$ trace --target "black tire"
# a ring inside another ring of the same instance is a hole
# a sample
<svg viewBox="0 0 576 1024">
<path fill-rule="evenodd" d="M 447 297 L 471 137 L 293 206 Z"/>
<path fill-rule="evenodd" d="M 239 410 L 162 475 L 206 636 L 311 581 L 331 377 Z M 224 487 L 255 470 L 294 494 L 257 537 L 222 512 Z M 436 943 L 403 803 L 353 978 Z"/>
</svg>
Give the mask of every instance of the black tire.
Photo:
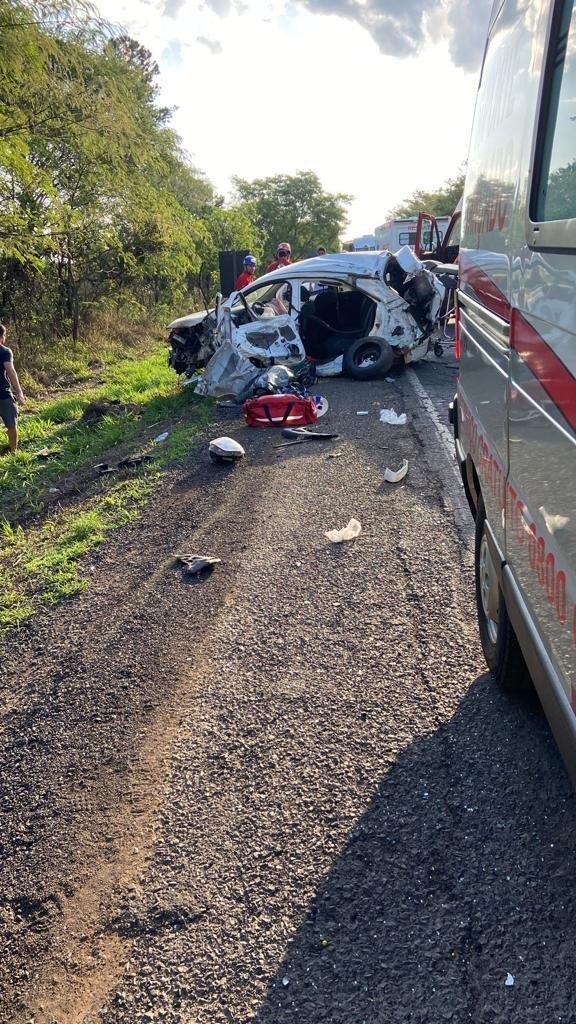
<svg viewBox="0 0 576 1024">
<path fill-rule="evenodd" d="M 503 593 L 498 583 L 485 532 L 486 515 L 482 499 L 479 500 L 476 516 L 475 545 L 475 578 L 476 600 L 480 637 L 484 655 L 489 668 L 502 690 L 507 692 L 524 693 L 531 690 L 532 684 L 521 649 L 509 618 Z M 493 580 L 492 586 L 497 589 L 497 610 L 493 613 L 498 617 L 489 614 L 493 604 L 488 595 L 494 593 L 488 582 L 489 578 Z"/>
<path fill-rule="evenodd" d="M 383 376 L 389 372 L 394 362 L 394 352 L 388 341 L 382 338 L 374 336 L 361 338 L 353 341 L 343 355 L 343 372 L 354 379 L 361 380 L 368 380 Z M 367 365 L 360 365 L 368 360 Z"/>
</svg>

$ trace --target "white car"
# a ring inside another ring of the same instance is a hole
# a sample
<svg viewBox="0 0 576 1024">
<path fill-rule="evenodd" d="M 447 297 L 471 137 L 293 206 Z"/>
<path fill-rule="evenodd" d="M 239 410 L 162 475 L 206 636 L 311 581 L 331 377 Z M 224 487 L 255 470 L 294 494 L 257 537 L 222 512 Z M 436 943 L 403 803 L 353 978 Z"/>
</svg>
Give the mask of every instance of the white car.
<svg viewBox="0 0 576 1024">
<path fill-rule="evenodd" d="M 295 263 L 262 276 L 240 292 L 234 292 L 226 301 L 218 300 L 214 310 L 177 319 L 169 327 L 170 363 L 177 372 L 189 376 L 207 363 L 220 345 L 227 342 L 256 366 L 268 366 L 274 363 L 292 365 L 308 357 L 320 367 L 339 359 L 341 371 L 357 379 L 369 379 L 386 374 L 395 362 L 411 363 L 422 358 L 434 347 L 438 355 L 441 336 L 439 316 L 445 289 L 439 279 L 420 262 L 406 245 L 397 253 L 381 252 L 331 254 Z"/>
</svg>

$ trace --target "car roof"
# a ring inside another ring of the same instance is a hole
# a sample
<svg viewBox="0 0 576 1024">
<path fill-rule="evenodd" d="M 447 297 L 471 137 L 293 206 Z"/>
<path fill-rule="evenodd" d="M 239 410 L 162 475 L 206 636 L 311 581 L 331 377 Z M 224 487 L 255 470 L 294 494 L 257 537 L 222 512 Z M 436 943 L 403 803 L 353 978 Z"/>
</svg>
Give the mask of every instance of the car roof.
<svg viewBox="0 0 576 1024">
<path fill-rule="evenodd" d="M 374 251 L 364 252 L 347 252 L 328 254 L 296 262 L 263 275 L 257 278 L 251 288 L 256 284 L 260 285 L 277 280 L 284 280 L 291 278 L 307 279 L 328 276 L 380 277 L 386 262 L 391 254 L 386 250 L 378 252 Z"/>
</svg>

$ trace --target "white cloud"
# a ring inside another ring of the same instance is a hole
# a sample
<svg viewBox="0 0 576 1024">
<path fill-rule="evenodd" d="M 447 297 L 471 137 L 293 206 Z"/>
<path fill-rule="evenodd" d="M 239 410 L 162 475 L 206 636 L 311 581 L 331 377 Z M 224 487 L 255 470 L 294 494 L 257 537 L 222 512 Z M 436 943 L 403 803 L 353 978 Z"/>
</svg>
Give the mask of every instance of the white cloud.
<svg viewBox="0 0 576 1024">
<path fill-rule="evenodd" d="M 315 169 L 327 189 L 354 194 L 349 234 L 362 234 L 381 222 L 388 209 L 416 187 L 434 187 L 455 172 L 466 155 L 477 75 L 467 74 L 449 59 L 450 40 L 442 35 L 438 17 L 427 29 L 436 33 L 436 43 L 424 36 L 418 56 L 396 57 L 383 53 L 375 39 L 360 23 L 341 16 L 314 13 L 299 1 L 269 0 L 265 16 L 238 0 L 151 0 L 100 0 L 102 14 L 124 24 L 129 32 L 151 49 L 161 68 L 162 103 L 177 107 L 173 122 L 197 165 L 207 173 L 220 192 L 229 192 L 231 176 L 253 177 Z M 330 0 L 314 4 L 314 8 L 327 7 Z M 223 57 L 213 57 L 220 47 Z"/>
</svg>

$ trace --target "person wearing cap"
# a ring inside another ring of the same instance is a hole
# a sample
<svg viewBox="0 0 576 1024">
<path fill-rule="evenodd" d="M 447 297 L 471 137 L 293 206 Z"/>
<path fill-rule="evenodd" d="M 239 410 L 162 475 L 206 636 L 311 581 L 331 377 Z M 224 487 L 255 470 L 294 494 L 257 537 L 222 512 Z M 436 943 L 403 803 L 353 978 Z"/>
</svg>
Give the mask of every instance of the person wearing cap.
<svg viewBox="0 0 576 1024">
<path fill-rule="evenodd" d="M 235 289 L 237 292 L 255 280 L 256 259 L 251 255 L 246 255 L 243 261 L 243 271 L 238 277 L 235 283 Z"/>
<path fill-rule="evenodd" d="M 265 271 L 268 273 L 282 267 L 290 265 L 291 261 L 291 248 L 290 244 L 286 242 L 282 242 L 277 246 L 276 260 L 269 264 Z"/>
<path fill-rule="evenodd" d="M 318 256 L 322 256 L 326 255 L 326 248 L 323 246 L 318 246 L 316 255 Z"/>
</svg>

